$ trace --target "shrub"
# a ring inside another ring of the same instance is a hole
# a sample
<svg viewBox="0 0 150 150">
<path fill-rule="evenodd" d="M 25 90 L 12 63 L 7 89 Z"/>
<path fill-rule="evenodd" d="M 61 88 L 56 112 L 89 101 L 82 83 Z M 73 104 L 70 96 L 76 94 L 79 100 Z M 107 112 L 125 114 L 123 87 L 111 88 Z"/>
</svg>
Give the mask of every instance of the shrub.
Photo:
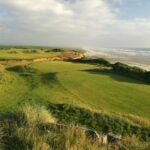
<svg viewBox="0 0 150 150">
<path fill-rule="evenodd" d="M 119 63 L 119 62 L 112 65 L 113 71 L 122 75 L 133 78 L 139 80 L 143 81 L 147 83 L 150 83 L 150 72 L 149 72 L 137 67 L 132 67 L 125 64 Z"/>
<path fill-rule="evenodd" d="M 110 62 L 102 58 L 89 59 L 83 58 L 81 59 L 70 60 L 70 61 L 80 63 L 90 64 L 101 65 L 109 66 L 110 64 Z"/>
<path fill-rule="evenodd" d="M 50 104 L 49 108 L 54 116 L 57 118 L 58 118 L 58 122 L 66 124 L 71 124 L 85 126 L 88 128 L 95 130 L 101 133 L 108 134 L 106 133 L 111 132 L 118 133 L 128 135 L 134 135 L 134 134 L 142 140 L 149 141 L 150 141 L 150 127 L 144 127 L 137 125 L 134 124 L 122 118 L 116 116 L 112 116 L 104 113 L 95 113 L 82 108 L 73 107 L 73 106 L 65 104 L 54 105 Z"/>
<path fill-rule="evenodd" d="M 30 54 L 31 53 L 38 53 L 39 51 L 34 49 L 32 50 L 33 49 L 29 50 L 31 49 L 27 49 L 22 51 L 24 53 Z"/>
<path fill-rule="evenodd" d="M 7 69 L 10 71 L 12 71 L 21 73 L 30 72 L 28 73 L 33 73 L 35 70 L 26 65 L 16 65 L 18 66 L 14 66 Z"/>
<path fill-rule="evenodd" d="M 55 49 L 50 50 L 53 52 L 63 52 L 65 51 L 59 48 L 55 48 Z"/>
<path fill-rule="evenodd" d="M 45 107 L 39 105 L 31 104 L 24 104 L 17 111 L 13 113 L 8 117 L 4 118 L 2 128 L 5 133 L 5 137 L 3 133 L 0 129 L 0 135 L 3 139 L 2 144 L 4 145 L 4 149 L 19 150 L 25 150 L 29 149 L 36 150 L 50 150 L 48 149 L 57 150 L 79 150 L 77 149 L 84 150 L 103 150 L 107 148 L 111 150 L 115 149 L 122 150 L 134 149 L 139 148 L 142 150 L 148 150 L 150 145 L 148 143 L 140 142 L 137 137 L 133 136 L 124 137 L 124 139 L 120 142 L 108 145 L 101 145 L 98 140 L 91 140 L 86 134 L 84 128 L 77 126 L 72 125 L 64 126 L 67 128 L 56 128 L 55 125 L 59 125 L 60 124 L 55 124 L 56 120 L 49 112 Z M 90 122 L 94 120 L 97 122 L 97 120 L 100 127 L 104 122 L 105 128 L 107 124 L 107 128 L 111 127 L 110 123 L 116 124 L 116 120 L 112 120 L 104 116 L 99 117 L 97 113 L 95 114 L 90 114 L 84 110 L 75 108 L 73 107 L 60 105 L 59 109 L 56 105 L 54 106 L 57 110 L 62 111 L 58 115 L 62 115 L 66 121 L 71 123 L 71 120 L 75 119 L 73 116 L 76 114 L 76 118 L 80 122 L 85 122 L 90 125 Z M 38 126 L 42 124 L 45 128 L 44 129 Z M 132 127 L 127 125 L 127 128 L 131 129 Z M 63 109 L 68 110 L 62 113 Z M 50 126 L 50 127 L 50 128 L 46 128 L 46 125 Z M 64 117 L 68 114 L 68 118 Z M 52 127 L 49 125 L 54 124 Z M 70 108 L 74 108 L 71 111 Z M 70 117 L 69 121 L 67 119 Z M 83 119 L 81 116 L 82 113 Z M 124 125 L 124 123 L 121 124 Z M 51 110 L 52 112 L 52 107 Z M 135 131 L 135 126 L 134 129 Z"/>
<path fill-rule="evenodd" d="M 10 54 L 17 54 L 19 52 L 15 51 L 9 51 Z"/>
<path fill-rule="evenodd" d="M 143 142 L 139 141 L 137 137 L 135 136 L 128 136 L 126 137 L 122 140 L 122 141 L 118 143 L 114 146 L 113 147 L 114 149 L 117 148 L 120 150 L 127 150 L 131 149 L 132 150 L 137 150 L 135 149 L 140 150 L 148 150 L 150 148 L 150 144 L 148 143 Z"/>
</svg>

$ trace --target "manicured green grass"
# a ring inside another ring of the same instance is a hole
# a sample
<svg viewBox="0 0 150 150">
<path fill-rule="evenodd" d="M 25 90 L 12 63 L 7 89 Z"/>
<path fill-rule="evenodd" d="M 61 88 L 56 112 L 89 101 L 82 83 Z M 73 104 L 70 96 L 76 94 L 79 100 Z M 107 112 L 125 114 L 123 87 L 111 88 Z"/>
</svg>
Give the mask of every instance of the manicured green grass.
<svg viewBox="0 0 150 150">
<path fill-rule="evenodd" d="M 93 109 L 97 111 L 102 110 L 111 112 L 124 113 L 122 114 L 128 113 L 145 117 L 150 118 L 150 109 L 149 111 L 150 103 L 150 86 L 137 81 L 114 74 L 110 72 L 97 71 L 98 66 L 57 61 L 53 62 L 44 62 L 34 63 L 28 66 L 35 69 L 35 72 L 32 73 L 28 73 L 28 69 L 26 72 L 6 71 L 10 78 L 5 84 L 0 84 L 0 108 L 5 109 L 14 106 L 20 102 L 27 100 L 31 100 L 47 102 L 46 101 L 57 103 L 68 103 L 84 107 Z"/>
<path fill-rule="evenodd" d="M 29 90 L 27 86 L 25 81 L 20 77 L 19 76 L 18 74 L 14 73 L 7 73 L 7 74 L 9 77 L 9 81 L 6 82 L 2 84 L 0 84 L 0 112 L 2 111 L 6 111 L 12 108 L 12 107 L 16 107 L 19 102 L 23 100 L 26 95 L 26 92 L 27 94 Z"/>
<path fill-rule="evenodd" d="M 77 64 L 62 62 L 46 62 L 42 63 L 31 64 L 32 67 L 37 69 L 41 72 L 46 73 L 50 72 L 52 73 L 56 72 L 57 86 L 57 94 L 54 88 L 50 90 L 51 96 L 53 101 L 57 100 L 58 101 L 63 101 L 60 99 L 65 99 L 62 97 L 62 93 L 66 93 L 71 96 L 66 95 L 65 98 L 71 102 L 80 102 L 94 109 L 101 110 L 105 110 L 113 112 L 129 113 L 146 117 L 150 117 L 150 112 L 149 108 L 150 104 L 150 86 L 141 83 L 134 80 L 110 73 L 97 72 L 87 71 L 87 70 L 91 69 L 96 69 L 96 67 L 91 65 L 85 65 Z"/>
<path fill-rule="evenodd" d="M 35 70 L 32 73 L 27 70 L 25 72 L 21 72 L 13 70 L 7 72 L 11 77 L 10 81 L 5 84 L 0 84 L 0 107 L 2 111 L 16 105 L 20 102 L 28 100 L 33 100 L 38 101 L 58 103 L 67 103 L 72 104 L 83 107 L 90 108 L 97 111 L 105 111 L 118 113 L 125 114 L 127 113 L 137 115 L 144 117 L 150 118 L 150 112 L 149 108 L 150 104 L 150 86 L 134 80 L 117 75 L 112 73 L 101 71 L 97 71 L 98 67 L 93 65 L 73 63 L 57 61 L 53 62 L 41 62 L 28 65 Z"/>
</svg>

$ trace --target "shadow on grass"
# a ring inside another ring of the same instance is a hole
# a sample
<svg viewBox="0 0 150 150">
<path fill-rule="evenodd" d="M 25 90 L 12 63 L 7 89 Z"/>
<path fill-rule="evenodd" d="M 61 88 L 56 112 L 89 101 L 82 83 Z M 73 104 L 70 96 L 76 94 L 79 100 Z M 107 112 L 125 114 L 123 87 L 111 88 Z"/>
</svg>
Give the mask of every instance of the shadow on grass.
<svg viewBox="0 0 150 150">
<path fill-rule="evenodd" d="M 49 73 L 41 74 L 41 79 L 42 83 L 48 85 L 52 85 L 53 83 L 53 85 L 58 83 L 57 74 L 57 72 L 51 72 L 53 73 Z"/>
<path fill-rule="evenodd" d="M 43 73 L 45 74 L 41 73 L 34 73 L 36 74 L 28 73 L 24 73 L 20 75 L 27 81 L 27 82 L 31 88 L 32 89 L 34 89 L 44 85 L 46 86 L 50 86 L 48 87 L 52 88 L 59 83 L 59 82 L 56 75 L 58 74 L 55 72 L 51 72 L 53 73 Z"/>
<path fill-rule="evenodd" d="M 22 79 L 25 79 L 30 87 L 32 88 L 30 89 L 34 89 L 42 85 L 47 85 L 45 86 L 53 87 L 58 83 L 59 83 L 57 79 L 57 72 L 43 73 L 42 73 L 37 70 L 32 68 L 27 65 L 23 66 L 24 65 L 18 65 L 20 66 L 16 66 L 8 68 L 8 71 L 12 71 L 18 73 L 19 73 L 20 76 L 24 78 Z"/>
<path fill-rule="evenodd" d="M 33 73 L 38 72 L 36 70 L 32 68 L 27 65 L 19 65 L 15 66 L 7 68 L 8 71 L 11 71 L 19 73 L 23 73 L 28 72 L 29 73 Z"/>
<path fill-rule="evenodd" d="M 114 80 L 121 82 L 133 83 L 140 84 L 147 84 L 141 81 L 138 81 L 138 80 L 127 77 L 116 73 L 111 69 L 88 69 L 86 70 L 81 70 L 92 74 L 104 75 L 108 76 Z"/>
</svg>

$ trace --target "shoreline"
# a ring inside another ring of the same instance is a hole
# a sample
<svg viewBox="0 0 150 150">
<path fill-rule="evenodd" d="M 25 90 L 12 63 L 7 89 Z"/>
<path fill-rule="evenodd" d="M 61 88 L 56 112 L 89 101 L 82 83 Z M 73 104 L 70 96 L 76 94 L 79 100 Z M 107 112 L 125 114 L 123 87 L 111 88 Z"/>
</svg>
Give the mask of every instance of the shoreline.
<svg viewBox="0 0 150 150">
<path fill-rule="evenodd" d="M 124 63 L 130 66 L 133 66 L 138 67 L 147 71 L 150 71 L 150 58 L 147 58 L 146 56 L 146 58 L 139 55 L 135 56 L 128 55 L 126 54 L 122 54 L 114 52 L 103 51 L 87 50 L 86 49 L 85 55 L 86 57 L 91 58 L 96 58 L 101 57 L 106 59 L 112 63 L 114 63 L 119 62 Z"/>
</svg>

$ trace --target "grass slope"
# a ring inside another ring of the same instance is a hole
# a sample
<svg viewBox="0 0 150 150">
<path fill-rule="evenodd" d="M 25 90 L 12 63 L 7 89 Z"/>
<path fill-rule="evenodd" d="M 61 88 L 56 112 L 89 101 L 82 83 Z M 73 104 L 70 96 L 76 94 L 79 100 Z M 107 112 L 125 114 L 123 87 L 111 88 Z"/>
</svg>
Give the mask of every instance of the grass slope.
<svg viewBox="0 0 150 150">
<path fill-rule="evenodd" d="M 57 61 L 55 62 L 44 62 L 34 63 L 28 66 L 33 69 L 33 71 L 29 70 L 10 70 L 6 72 L 10 76 L 10 80 L 5 84 L 0 84 L 0 107 L 2 111 L 11 107 L 16 107 L 17 103 L 28 100 L 37 100 L 45 102 L 62 103 L 68 103 L 80 106 L 82 107 L 91 108 L 95 110 L 102 110 L 110 112 L 115 112 L 119 113 L 124 114 L 128 113 L 145 117 L 150 118 L 150 112 L 149 108 L 150 104 L 150 86 L 137 81 L 114 74 L 95 70 L 99 67 L 93 65 L 64 62 Z"/>
<path fill-rule="evenodd" d="M 150 85 L 145 85 L 139 82 L 117 75 L 110 73 L 100 73 L 102 72 L 91 73 L 91 71 L 86 71 L 89 70 L 96 69 L 96 67 L 91 65 L 87 65 L 77 64 L 62 62 L 45 62 L 41 63 L 35 63 L 30 66 L 38 70 L 43 73 L 55 73 L 57 81 L 57 94 L 55 88 L 52 88 L 50 91 L 52 98 L 54 95 L 54 102 L 58 100 L 58 101 L 63 100 L 62 93 L 69 93 L 65 96 L 71 103 L 73 100 L 77 100 L 95 109 L 100 110 L 98 109 L 116 112 L 126 113 L 130 113 L 146 117 L 150 117 L 150 111 L 148 108 L 150 105 L 149 97 L 150 98 Z"/>
</svg>

